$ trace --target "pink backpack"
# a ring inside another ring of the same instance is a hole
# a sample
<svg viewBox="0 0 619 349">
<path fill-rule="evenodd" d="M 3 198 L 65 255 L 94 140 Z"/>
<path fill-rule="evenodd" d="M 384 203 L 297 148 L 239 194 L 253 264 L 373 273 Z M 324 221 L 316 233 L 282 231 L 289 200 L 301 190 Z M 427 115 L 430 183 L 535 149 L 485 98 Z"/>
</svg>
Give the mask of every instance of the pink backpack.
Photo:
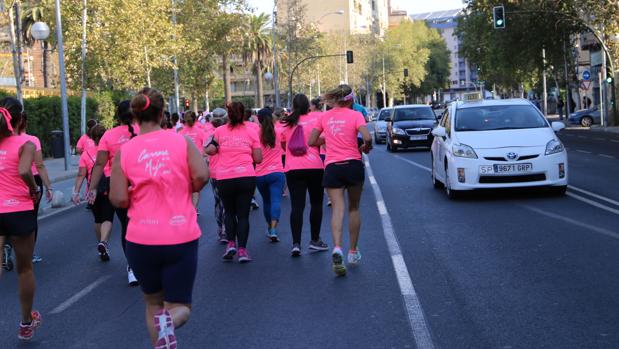
<svg viewBox="0 0 619 349">
<path fill-rule="evenodd" d="M 307 152 L 307 145 L 305 141 L 303 126 L 299 124 L 295 129 L 292 134 L 288 143 L 288 148 L 293 156 L 304 156 Z"/>
</svg>

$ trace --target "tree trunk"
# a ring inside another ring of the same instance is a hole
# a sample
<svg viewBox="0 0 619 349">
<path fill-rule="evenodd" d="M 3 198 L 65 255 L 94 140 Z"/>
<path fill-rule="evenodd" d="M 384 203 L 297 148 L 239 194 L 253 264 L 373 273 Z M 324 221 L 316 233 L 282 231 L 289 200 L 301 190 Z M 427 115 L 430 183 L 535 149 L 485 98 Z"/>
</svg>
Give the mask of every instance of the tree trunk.
<svg viewBox="0 0 619 349">
<path fill-rule="evenodd" d="M 210 112 L 210 101 L 208 87 L 205 92 L 205 111 L 206 113 Z"/>
<path fill-rule="evenodd" d="M 256 75 L 257 97 L 257 106 L 261 108 L 264 108 L 264 89 L 262 75 L 262 66 L 260 62 L 260 56 L 258 56 L 258 60 L 256 64 Z"/>
<path fill-rule="evenodd" d="M 231 82 L 230 79 L 230 69 L 228 61 L 228 55 L 223 53 L 222 58 L 223 79 L 224 81 L 224 89 L 225 101 L 226 105 L 232 102 Z"/>
</svg>

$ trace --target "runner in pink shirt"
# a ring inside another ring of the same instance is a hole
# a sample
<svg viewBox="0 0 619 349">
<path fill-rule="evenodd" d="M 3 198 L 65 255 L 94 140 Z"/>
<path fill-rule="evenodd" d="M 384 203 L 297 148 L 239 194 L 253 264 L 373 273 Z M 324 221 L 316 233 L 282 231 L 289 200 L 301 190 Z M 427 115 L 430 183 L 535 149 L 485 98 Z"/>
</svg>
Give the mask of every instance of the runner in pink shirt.
<svg viewBox="0 0 619 349">
<path fill-rule="evenodd" d="M 339 87 L 327 93 L 324 98 L 333 108 L 323 114 L 316 124 L 309 141 L 309 145 L 319 145 L 326 141 L 326 152 L 324 185 L 331 200 L 333 209 L 331 226 L 335 245 L 332 256 L 334 273 L 339 276 L 345 276 L 346 268 L 343 262 L 342 243 L 342 231 L 345 206 L 345 191 L 348 191 L 349 217 L 350 249 L 348 255 L 348 263 L 354 265 L 360 263 L 361 255 L 358 249 L 358 242 L 361 222 L 360 218 L 359 207 L 365 176 L 361 152 L 369 153 L 372 148 L 372 139 L 367 129 L 365 120 L 362 114 L 352 110 L 354 94 L 351 88 L 346 85 L 340 85 Z M 361 133 L 364 142 L 360 150 L 358 146 L 357 134 Z M 322 133 L 324 140 L 319 138 Z"/>
<path fill-rule="evenodd" d="M 19 327 L 18 338 L 22 340 L 30 340 L 41 321 L 41 313 L 32 310 L 35 287 L 34 273 L 32 265 L 32 254 L 34 247 L 34 232 L 37 225 L 36 216 L 34 212 L 34 202 L 39 199 L 41 193 L 34 180 L 31 170 L 31 165 L 34 160 L 35 146 L 27 137 L 19 135 L 23 120 L 23 107 L 20 101 L 12 97 L 6 97 L 0 101 L 0 247 L 7 241 L 11 242 L 16 255 L 17 271 L 19 282 L 19 299 L 22 313 Z M 0 260 L 3 253 L 3 248 L 0 252 Z"/>
<path fill-rule="evenodd" d="M 95 147 L 95 142 L 89 137 L 88 132 L 91 128 L 98 124 L 97 120 L 93 119 L 91 119 L 87 122 L 86 129 L 86 133 L 81 136 L 78 140 L 76 146 L 76 151 L 79 155 L 80 154 L 85 150 L 91 147 Z"/>
<path fill-rule="evenodd" d="M 202 234 L 197 222 L 196 211 L 192 204 L 191 193 L 200 191 L 208 181 L 208 170 L 201 153 L 192 141 L 187 137 L 163 131 L 160 127 L 165 102 L 161 92 L 145 87 L 131 100 L 131 111 L 140 123 L 141 135 L 124 144 L 114 160 L 111 183 L 110 199 L 116 207 L 128 208 L 129 221 L 126 253 L 131 267 L 138 278 L 146 302 L 147 325 L 154 348 L 178 348 L 175 331 L 187 322 L 191 313 L 192 293 L 197 267 L 199 239 Z"/>
<path fill-rule="evenodd" d="M 111 129 L 107 130 L 99 142 L 96 160 L 93 170 L 87 196 L 90 205 L 95 205 L 96 200 L 99 195 L 105 196 L 108 200 L 101 203 L 101 212 L 103 221 L 113 221 L 114 211 L 121 224 L 121 245 L 124 252 L 126 247 L 127 217 L 127 209 L 115 208 L 109 202 L 109 184 L 112 164 L 116 154 L 121 146 L 137 135 L 136 132 L 137 125 L 134 125 L 134 120 L 130 108 L 130 101 L 126 100 L 119 103 L 116 113 L 117 120 L 120 125 Z M 102 241 L 98 244 L 97 249 L 103 260 L 108 260 L 110 251 L 108 243 L 110 235 L 105 235 L 102 230 Z M 127 278 L 129 286 L 137 286 L 138 282 L 129 266 L 127 264 Z"/>
<path fill-rule="evenodd" d="M 203 156 L 205 156 L 204 150 L 206 138 L 205 137 L 205 133 L 203 125 L 197 122 L 197 117 L 196 112 L 190 111 L 185 113 L 184 117 L 185 123 L 184 127 L 180 130 L 179 134 L 187 137 L 192 140 L 194 144 Z M 196 210 L 198 209 L 200 194 L 199 192 L 192 194 L 192 201 Z"/>
<path fill-rule="evenodd" d="M 226 233 L 229 241 L 223 257 L 224 261 L 231 261 L 237 253 L 237 243 L 238 245 L 238 260 L 242 263 L 250 262 L 251 258 L 247 252 L 246 247 L 249 235 L 249 213 L 252 197 L 256 187 L 256 174 L 254 168 L 254 163 L 258 164 L 262 162 L 262 153 L 258 134 L 250 128 L 244 120 L 244 107 L 242 103 L 233 102 L 228 105 L 228 115 L 229 123 L 216 129 L 213 138 L 207 147 L 207 154 L 210 156 L 218 154 L 216 175 L 219 192 L 224 204 L 225 214 Z"/>
<path fill-rule="evenodd" d="M 329 247 L 320 238 L 323 210 L 324 190 L 322 185 L 324 166 L 319 153 L 319 147 L 308 147 L 307 142 L 314 126 L 320 117 L 319 113 L 309 113 L 309 99 L 304 94 L 297 94 L 293 100 L 293 110 L 291 114 L 283 118 L 284 129 L 282 133 L 282 144 L 286 152 L 286 160 L 285 167 L 287 184 L 290 192 L 291 206 L 290 222 L 293 240 L 292 256 L 301 256 L 301 236 L 303 225 L 303 216 L 307 196 L 309 192 L 310 206 L 310 224 L 311 238 L 308 249 L 316 251 L 326 251 Z M 297 129 L 302 130 L 302 138 L 297 141 L 305 147 L 305 152 L 301 154 L 294 154 L 291 149 L 295 142 L 294 135 Z"/>
</svg>

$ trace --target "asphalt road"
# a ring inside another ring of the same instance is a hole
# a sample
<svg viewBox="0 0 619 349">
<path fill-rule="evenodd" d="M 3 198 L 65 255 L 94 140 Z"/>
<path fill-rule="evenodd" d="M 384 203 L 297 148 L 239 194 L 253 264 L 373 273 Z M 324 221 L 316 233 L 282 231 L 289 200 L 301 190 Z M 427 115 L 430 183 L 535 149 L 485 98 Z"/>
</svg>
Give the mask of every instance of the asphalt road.
<svg viewBox="0 0 619 349">
<path fill-rule="evenodd" d="M 476 193 L 458 201 L 449 201 L 442 191 L 433 189 L 430 180 L 430 158 L 427 150 L 413 150 L 390 155 L 379 145 L 369 158 L 374 177 L 367 179 L 361 208 L 363 221 L 361 244 L 363 263 L 345 278 L 334 278 L 328 253 L 305 253 L 299 260 L 288 257 L 291 241 L 288 228 L 289 199 L 284 199 L 281 244 L 267 243 L 260 212 L 253 211 L 249 251 L 255 259 L 250 265 L 224 264 L 219 260 L 224 248 L 216 243 L 210 189 L 203 193 L 200 222 L 204 233 L 200 249 L 200 265 L 194 293 L 194 312 L 187 326 L 177 331 L 181 348 L 433 348 L 619 348 L 619 294 L 619 264 L 615 261 L 619 251 L 619 192 L 616 181 L 619 170 L 618 137 L 583 131 L 563 131 L 561 136 L 569 150 L 571 187 L 566 197 L 551 197 L 542 191 L 494 192 Z M 148 348 L 147 334 L 143 322 L 143 306 L 139 289 L 128 289 L 116 226 L 113 237 L 111 263 L 98 262 L 90 213 L 79 207 L 42 220 L 38 251 L 46 260 L 36 266 L 38 287 L 35 306 L 43 313 L 44 323 L 32 344 L 20 345 L 16 338 L 18 311 L 15 272 L 5 273 L 0 280 L 0 348 Z M 330 243 L 328 221 L 330 209 L 326 208 L 322 237 Z M 371 185 L 374 179 L 385 200 L 379 203 Z M 430 342 L 414 336 L 426 325 Z M 397 240 L 386 240 L 391 226 Z M 411 298 L 419 302 L 420 308 L 408 306 Z M 304 229 L 304 244 L 310 236 L 307 225 Z M 394 243 L 402 253 L 394 255 Z"/>
</svg>

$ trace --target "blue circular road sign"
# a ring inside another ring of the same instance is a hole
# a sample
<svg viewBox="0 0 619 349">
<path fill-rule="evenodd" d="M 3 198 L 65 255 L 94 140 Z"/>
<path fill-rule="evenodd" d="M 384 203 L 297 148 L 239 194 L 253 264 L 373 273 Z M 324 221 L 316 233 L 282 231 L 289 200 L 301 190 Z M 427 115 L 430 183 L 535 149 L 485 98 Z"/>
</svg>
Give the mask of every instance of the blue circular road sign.
<svg viewBox="0 0 619 349">
<path fill-rule="evenodd" d="M 588 81 L 590 80 L 591 76 L 591 75 L 590 71 L 586 70 L 584 72 L 583 70 L 582 76 L 583 80 Z"/>
</svg>

